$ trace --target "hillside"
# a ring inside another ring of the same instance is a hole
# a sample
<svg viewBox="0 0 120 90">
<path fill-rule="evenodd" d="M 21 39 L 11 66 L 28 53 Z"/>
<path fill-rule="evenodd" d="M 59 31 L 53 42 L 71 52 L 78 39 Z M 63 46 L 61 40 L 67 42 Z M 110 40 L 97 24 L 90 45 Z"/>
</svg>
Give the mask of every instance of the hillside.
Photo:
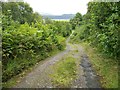
<svg viewBox="0 0 120 90">
<path fill-rule="evenodd" d="M 47 18 L 47 17 L 51 19 L 70 19 L 74 17 L 76 15 L 74 14 L 64 14 L 62 15 L 43 15 L 42 14 L 43 18 Z"/>
</svg>

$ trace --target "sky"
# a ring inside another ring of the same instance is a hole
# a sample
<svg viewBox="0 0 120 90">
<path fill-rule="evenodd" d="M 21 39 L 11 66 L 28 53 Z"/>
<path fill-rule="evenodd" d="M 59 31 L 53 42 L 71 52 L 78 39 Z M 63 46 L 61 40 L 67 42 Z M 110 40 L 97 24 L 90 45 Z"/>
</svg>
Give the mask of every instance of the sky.
<svg viewBox="0 0 120 90">
<path fill-rule="evenodd" d="M 87 3 L 91 0 L 23 0 L 26 2 L 32 7 L 35 12 L 39 12 L 41 14 L 48 14 L 55 15 L 70 14 L 77 14 L 75 13 L 80 12 L 83 16 L 87 11 Z"/>
</svg>

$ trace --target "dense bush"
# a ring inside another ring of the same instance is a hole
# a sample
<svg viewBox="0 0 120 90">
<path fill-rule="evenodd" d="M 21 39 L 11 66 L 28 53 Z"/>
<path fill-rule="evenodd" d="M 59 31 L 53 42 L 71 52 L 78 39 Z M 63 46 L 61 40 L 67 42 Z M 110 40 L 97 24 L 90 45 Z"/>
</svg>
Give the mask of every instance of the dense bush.
<svg viewBox="0 0 120 90">
<path fill-rule="evenodd" d="M 34 13 L 33 14 L 32 9 L 28 4 L 19 2 L 17 3 L 4 3 L 3 1 L 2 6 L 3 13 L 2 16 L 2 31 L 3 29 L 2 36 L 2 65 L 3 73 L 2 78 L 3 82 L 5 82 L 12 78 L 14 76 L 18 74 L 30 66 L 33 65 L 41 60 L 42 60 L 52 54 L 50 53 L 56 50 L 63 50 L 65 46 L 65 37 L 69 36 L 71 32 L 71 24 L 70 26 L 69 22 L 63 22 L 48 20 L 51 22 L 44 21 L 38 13 Z M 12 6 L 15 5 L 15 7 Z M 16 9 L 16 13 L 15 11 Z"/>
<path fill-rule="evenodd" d="M 21 67 L 21 69 L 27 65 L 28 63 L 32 62 L 32 59 L 31 61 L 28 59 L 30 59 L 39 53 L 40 56 L 41 54 L 41 57 L 47 57 L 48 55 L 47 53 L 51 52 L 53 49 L 57 49 L 62 50 L 64 45 L 65 40 L 62 36 L 58 36 L 51 30 L 46 26 L 39 24 L 38 25 L 38 26 L 41 25 L 41 29 L 35 28 L 30 26 L 26 23 L 22 25 L 21 24 L 18 28 L 12 27 L 15 25 L 11 26 L 8 26 L 10 27 L 3 31 L 2 45 L 3 49 L 2 47 L 3 54 L 2 52 L 3 62 L 3 81 L 7 80 L 8 79 L 13 75 L 14 76 L 15 72 L 17 75 L 17 70 L 15 68 Z M 20 65 L 16 64 L 13 69 L 9 69 L 11 68 L 7 66 L 11 63 L 19 63 L 19 60 L 18 62 L 16 61 L 18 58 L 26 60 L 24 59 L 26 59 L 29 60 L 30 62 L 26 61 L 25 62 L 27 63 L 21 62 L 20 60 Z M 22 63 L 26 64 L 24 65 L 22 65 Z M 12 71 L 14 69 L 16 71 Z M 11 70 L 9 72 L 7 71 L 9 70 Z M 6 75 L 7 73 L 7 77 Z M 16 66 L 17 65 L 19 66 Z M 13 74 L 10 74 L 11 73 Z"/>
<path fill-rule="evenodd" d="M 87 41 L 93 46 L 97 47 L 98 49 L 106 55 L 110 57 L 112 57 L 116 59 L 118 59 L 120 56 L 120 38 L 119 36 L 120 32 L 120 28 L 119 30 L 120 26 L 119 24 L 120 22 L 120 17 L 119 19 L 120 10 L 119 3 L 111 2 L 104 3 L 102 2 L 89 2 L 88 4 L 88 8 L 87 15 L 86 13 L 83 17 L 83 24 L 80 28 L 78 32 L 78 30 L 76 31 L 79 37 L 79 39 Z M 84 27 L 82 30 L 81 27 Z"/>
<path fill-rule="evenodd" d="M 76 13 L 75 17 L 71 19 L 70 20 L 70 24 L 72 25 L 72 29 L 75 29 L 76 27 L 81 25 L 82 23 L 82 17 L 81 13 Z"/>
</svg>

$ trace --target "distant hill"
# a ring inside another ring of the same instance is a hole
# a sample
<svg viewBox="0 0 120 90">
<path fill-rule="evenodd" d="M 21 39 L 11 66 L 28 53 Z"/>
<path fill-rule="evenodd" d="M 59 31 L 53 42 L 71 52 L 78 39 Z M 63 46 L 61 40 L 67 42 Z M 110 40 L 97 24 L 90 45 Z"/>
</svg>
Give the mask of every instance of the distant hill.
<svg viewBox="0 0 120 90">
<path fill-rule="evenodd" d="M 42 15 L 44 19 L 45 18 L 56 19 L 70 19 L 74 17 L 76 15 L 74 14 L 64 14 L 62 15 Z"/>
</svg>

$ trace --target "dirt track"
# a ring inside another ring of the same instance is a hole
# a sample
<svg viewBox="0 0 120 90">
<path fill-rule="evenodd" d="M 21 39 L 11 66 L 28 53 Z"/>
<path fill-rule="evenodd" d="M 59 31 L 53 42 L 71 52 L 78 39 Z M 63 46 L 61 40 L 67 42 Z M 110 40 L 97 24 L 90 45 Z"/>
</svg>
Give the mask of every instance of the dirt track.
<svg viewBox="0 0 120 90">
<path fill-rule="evenodd" d="M 54 73 L 53 72 L 52 68 L 50 67 L 53 65 L 57 62 L 61 60 L 63 58 L 67 56 L 72 56 L 77 59 L 78 65 L 77 64 L 78 68 L 78 73 L 75 80 L 72 82 L 71 83 L 70 89 L 71 88 L 100 88 L 101 85 L 100 84 L 98 78 L 95 73 L 89 61 L 89 57 L 84 53 L 84 50 L 80 45 L 76 44 L 72 44 L 68 43 L 70 38 L 69 37 L 66 41 L 67 47 L 66 45 L 66 50 L 60 53 L 58 53 L 58 54 L 46 59 L 41 65 L 41 63 L 36 66 L 38 67 L 36 67 L 29 73 L 24 77 L 21 80 L 16 86 L 13 87 L 16 88 L 52 88 L 56 86 L 52 85 L 51 78 L 50 79 L 50 74 Z"/>
</svg>

